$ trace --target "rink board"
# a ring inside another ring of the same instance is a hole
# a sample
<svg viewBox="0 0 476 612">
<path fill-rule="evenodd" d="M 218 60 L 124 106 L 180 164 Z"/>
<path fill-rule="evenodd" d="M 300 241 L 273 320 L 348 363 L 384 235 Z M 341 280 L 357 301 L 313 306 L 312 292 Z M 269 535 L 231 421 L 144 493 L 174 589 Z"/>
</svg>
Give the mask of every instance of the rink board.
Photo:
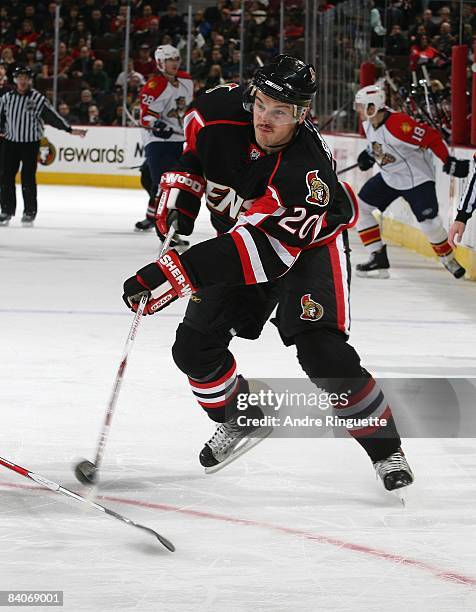
<svg viewBox="0 0 476 612">
<path fill-rule="evenodd" d="M 109 187 L 140 188 L 138 166 L 144 161 L 141 128 L 90 127 L 84 140 L 47 126 L 45 132 L 46 140 L 41 144 L 38 183 Z M 386 239 L 426 256 L 435 257 L 406 203 L 400 199 L 391 205 L 384 215 L 383 230 Z M 435 157 L 436 181 L 440 213 L 447 229 L 454 218 L 457 205 L 466 185 L 466 179 L 453 179 L 442 172 L 442 164 Z M 365 140 L 359 136 L 346 134 L 326 135 L 326 139 L 333 152 L 339 171 L 353 164 L 361 150 L 365 147 Z M 467 268 L 469 277 L 476 280 L 476 224 L 470 219 L 458 255 Z M 358 168 L 341 175 L 341 179 L 349 183 L 356 192 L 368 178 L 377 172 L 378 167 L 362 173 Z M 472 159 L 473 149 L 458 147 L 451 150 L 457 158 Z"/>
</svg>

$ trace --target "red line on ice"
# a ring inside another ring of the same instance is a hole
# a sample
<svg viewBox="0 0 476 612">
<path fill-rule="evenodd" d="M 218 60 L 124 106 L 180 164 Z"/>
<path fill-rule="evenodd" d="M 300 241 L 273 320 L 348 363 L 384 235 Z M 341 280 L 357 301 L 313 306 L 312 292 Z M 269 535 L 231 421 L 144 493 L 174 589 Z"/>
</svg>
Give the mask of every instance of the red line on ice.
<svg viewBox="0 0 476 612">
<path fill-rule="evenodd" d="M 354 552 L 362 553 L 368 556 L 386 560 L 400 565 L 411 566 L 430 573 L 437 578 L 466 586 L 476 586 L 476 578 L 453 572 L 443 570 L 429 563 L 387 552 L 374 548 L 303 530 L 250 519 L 245 519 L 209 512 L 183 508 L 176 506 L 104 495 L 97 498 L 97 499 L 170 512 L 174 512 L 191 516 L 225 522 L 237 525 L 253 526 L 281 533 L 299 536 L 303 538 Z M 33 490 L 43 488 L 34 486 L 8 483 L 1 482 L 0 486 Z"/>
</svg>

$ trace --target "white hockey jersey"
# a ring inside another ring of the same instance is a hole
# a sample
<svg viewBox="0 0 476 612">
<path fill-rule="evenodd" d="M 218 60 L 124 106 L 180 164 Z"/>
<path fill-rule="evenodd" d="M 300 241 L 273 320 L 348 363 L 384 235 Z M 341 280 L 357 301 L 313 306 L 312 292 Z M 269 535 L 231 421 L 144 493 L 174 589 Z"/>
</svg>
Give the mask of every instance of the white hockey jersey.
<svg viewBox="0 0 476 612">
<path fill-rule="evenodd" d="M 367 139 L 369 143 L 368 150 L 380 167 L 382 178 L 386 184 L 395 189 L 402 190 L 410 189 L 428 181 L 435 181 L 435 175 L 433 153 L 444 163 L 449 155 L 448 149 L 439 132 L 427 124 L 417 122 L 408 115 L 402 112 L 396 112 L 388 110 L 388 115 L 382 124 L 375 129 L 369 121 L 363 122 L 363 128 Z"/>
<path fill-rule="evenodd" d="M 172 137 L 165 139 L 155 136 L 151 129 L 143 130 L 143 141 L 144 145 L 154 142 L 181 142 L 185 140 L 183 124 L 183 120 L 188 106 L 191 102 L 193 97 L 193 83 L 189 74 L 179 70 L 174 85 L 160 73 L 151 77 L 143 87 L 140 94 L 141 101 L 140 108 L 140 122 L 143 127 L 152 127 L 157 120 L 163 121 L 169 127 L 173 129 Z"/>
</svg>

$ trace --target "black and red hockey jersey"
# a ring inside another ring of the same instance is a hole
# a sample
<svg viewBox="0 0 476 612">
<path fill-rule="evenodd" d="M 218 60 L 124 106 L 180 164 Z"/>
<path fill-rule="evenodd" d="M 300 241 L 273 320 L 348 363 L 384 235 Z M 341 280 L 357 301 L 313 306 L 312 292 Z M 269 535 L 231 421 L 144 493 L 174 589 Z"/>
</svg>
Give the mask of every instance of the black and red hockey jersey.
<svg viewBox="0 0 476 612">
<path fill-rule="evenodd" d="M 334 239 L 340 231 L 355 224 L 357 217 L 357 206 L 351 190 L 347 185 L 338 182 L 331 153 L 311 122 L 305 122 L 298 130 L 291 143 L 278 153 L 266 154 L 256 142 L 250 114 L 244 110 L 242 103 L 243 89 L 234 84 L 228 84 L 217 88 L 198 98 L 186 115 L 185 122 L 186 145 L 177 169 L 200 175 L 206 179 L 205 197 L 212 223 L 220 237 L 195 246 L 182 256 L 185 265 L 190 268 L 198 287 L 210 284 L 208 278 L 212 271 L 201 269 L 212 264 L 222 267 L 224 260 L 233 260 L 224 276 L 216 275 L 217 284 L 252 284 L 267 281 L 285 274 L 293 264 L 302 250 L 321 245 Z M 235 255 L 228 257 L 225 252 L 231 249 Z M 217 249 L 215 253 L 206 253 L 211 248 Z"/>
</svg>

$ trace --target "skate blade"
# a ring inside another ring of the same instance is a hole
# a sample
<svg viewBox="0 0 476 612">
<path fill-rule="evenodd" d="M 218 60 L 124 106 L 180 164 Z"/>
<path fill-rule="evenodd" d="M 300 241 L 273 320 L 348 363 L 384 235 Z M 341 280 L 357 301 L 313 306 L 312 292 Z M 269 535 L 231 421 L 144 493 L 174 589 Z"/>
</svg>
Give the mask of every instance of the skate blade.
<svg viewBox="0 0 476 612">
<path fill-rule="evenodd" d="M 386 279 L 390 278 L 390 274 L 388 270 L 386 269 L 370 271 L 361 271 L 357 269 L 356 270 L 356 275 L 359 277 L 365 278 L 382 279 Z"/>
<path fill-rule="evenodd" d="M 26 228 L 30 228 L 34 226 L 33 222 L 22 222 L 22 226 Z"/>
<path fill-rule="evenodd" d="M 265 439 L 272 433 L 273 429 L 272 427 L 264 427 L 260 429 L 260 437 L 244 437 L 241 442 L 225 460 L 214 466 L 206 467 L 204 472 L 207 474 L 211 474 L 219 471 L 231 463 L 250 450 Z"/>
<path fill-rule="evenodd" d="M 152 231 L 153 227 L 151 227 L 146 229 L 134 228 L 134 232 L 139 233 L 144 233 Z"/>
</svg>

